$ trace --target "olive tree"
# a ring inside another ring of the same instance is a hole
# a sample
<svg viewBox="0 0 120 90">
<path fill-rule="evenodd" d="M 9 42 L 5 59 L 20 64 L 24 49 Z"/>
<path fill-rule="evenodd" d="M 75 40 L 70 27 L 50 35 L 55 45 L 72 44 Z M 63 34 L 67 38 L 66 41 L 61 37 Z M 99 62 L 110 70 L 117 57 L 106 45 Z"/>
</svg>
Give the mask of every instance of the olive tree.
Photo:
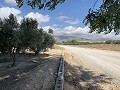
<svg viewBox="0 0 120 90">
<path fill-rule="evenodd" d="M 16 36 L 17 36 L 17 33 L 18 25 L 16 17 L 12 14 L 10 14 L 8 18 L 4 18 L 2 21 L 0 18 L 0 23 L 1 27 L 0 32 L 0 50 L 3 55 L 8 54 L 10 54 L 12 57 L 13 61 L 12 65 L 9 66 L 14 66 L 15 64 L 15 51 L 18 44 Z"/>
<path fill-rule="evenodd" d="M 35 20 L 31 18 L 25 18 L 21 21 L 20 30 L 20 51 L 21 49 L 24 53 L 26 51 L 24 50 L 30 47 L 33 47 L 34 46 L 34 42 L 35 44 L 36 42 L 35 38 L 37 37 L 35 31 L 36 31 L 38 27 L 38 23 L 37 20 Z"/>
<path fill-rule="evenodd" d="M 43 36 L 44 34 L 44 42 L 42 44 L 43 49 L 45 52 L 47 48 L 52 48 L 53 44 L 54 46 L 55 41 L 54 37 L 50 34 L 46 32 L 44 32 Z"/>
<path fill-rule="evenodd" d="M 42 44 L 44 41 L 43 29 L 42 28 L 35 30 L 34 35 L 35 33 L 34 37 L 35 35 L 34 40 L 33 46 L 32 44 L 30 48 L 35 52 L 35 55 L 38 55 L 40 51 L 41 53 L 43 46 L 42 48 Z"/>
<path fill-rule="evenodd" d="M 46 32 L 41 28 L 38 28 L 38 24 L 37 20 L 36 20 L 32 18 L 23 18 L 20 25 L 18 23 L 16 17 L 12 14 L 10 14 L 8 18 L 0 19 L 0 53 L 2 53 L 2 55 L 8 55 L 8 54 L 12 56 L 13 62 L 9 67 L 14 66 L 16 64 L 16 60 L 15 55 L 16 53 L 25 52 L 26 49 L 31 49 L 35 52 L 35 56 L 36 55 L 40 52 L 47 49 L 47 48 L 51 48 L 54 44 L 55 42 L 54 37 L 50 34 Z"/>
<path fill-rule="evenodd" d="M 24 51 L 23 52 L 28 48 L 32 49 L 35 53 L 35 55 L 38 55 L 38 53 L 44 50 L 46 50 L 46 48 L 50 48 L 54 45 L 55 41 L 53 36 L 44 31 L 42 28 L 38 29 L 38 22 L 35 20 L 31 18 L 24 18 L 21 23 L 20 28 L 20 42 L 19 46 L 22 48 L 20 50 Z"/>
</svg>

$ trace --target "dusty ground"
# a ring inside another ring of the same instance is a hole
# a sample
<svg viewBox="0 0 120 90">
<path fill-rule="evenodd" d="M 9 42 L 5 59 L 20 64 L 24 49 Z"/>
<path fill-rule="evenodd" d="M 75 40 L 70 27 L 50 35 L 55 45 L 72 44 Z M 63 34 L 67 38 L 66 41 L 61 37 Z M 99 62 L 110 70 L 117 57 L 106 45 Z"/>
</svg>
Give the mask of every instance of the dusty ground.
<svg viewBox="0 0 120 90">
<path fill-rule="evenodd" d="M 48 52 L 37 57 L 29 55 L 23 56 L 17 56 L 17 66 L 9 69 L 7 67 L 11 62 L 10 58 L 6 58 L 7 63 L 4 62 L 4 60 L 0 62 L 0 90 L 54 90 L 55 80 L 57 76 L 57 72 L 59 60 L 61 53 L 64 52 L 65 66 L 65 75 L 64 90 L 120 90 L 120 88 L 116 85 L 113 82 L 112 78 L 109 77 L 100 70 L 98 68 L 90 66 L 90 65 L 83 61 L 84 60 L 82 57 L 80 58 L 79 59 L 72 55 L 69 51 L 57 46 L 55 46 L 56 49 L 51 50 Z"/>
<path fill-rule="evenodd" d="M 115 81 L 117 80 L 115 80 L 106 74 L 104 71 L 97 67 L 93 65 L 90 65 L 89 62 L 85 62 L 83 57 L 79 58 L 78 58 L 72 54 L 69 50 L 65 50 L 64 48 L 65 67 L 65 75 L 64 90 L 120 90 L 120 85 L 117 83 L 120 83 Z"/>
<path fill-rule="evenodd" d="M 1 60 L 0 65 L 0 90 L 54 90 L 55 82 L 57 76 L 57 72 L 59 63 L 59 59 L 61 54 L 61 50 L 56 50 L 54 49 L 47 52 L 38 56 L 30 55 L 21 55 L 17 56 L 17 65 L 15 67 L 7 68 L 7 67 L 11 62 L 11 58 L 6 58 L 5 60 Z"/>
<path fill-rule="evenodd" d="M 120 45 L 118 44 L 114 45 L 116 44 L 93 44 L 89 45 L 74 45 L 77 47 L 92 48 L 94 48 L 106 50 L 116 51 L 120 51 Z"/>
</svg>

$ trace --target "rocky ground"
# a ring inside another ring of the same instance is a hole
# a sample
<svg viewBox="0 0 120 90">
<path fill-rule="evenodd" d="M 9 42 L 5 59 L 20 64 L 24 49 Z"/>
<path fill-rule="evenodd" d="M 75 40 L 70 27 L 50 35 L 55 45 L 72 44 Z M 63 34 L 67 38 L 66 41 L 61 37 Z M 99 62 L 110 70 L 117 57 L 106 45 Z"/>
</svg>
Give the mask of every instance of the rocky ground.
<svg viewBox="0 0 120 90">
<path fill-rule="evenodd" d="M 61 55 L 61 53 L 64 53 L 65 68 L 64 81 L 64 90 L 120 90 L 118 86 L 113 83 L 113 79 L 108 76 L 102 71 L 96 67 L 95 66 L 91 66 L 89 63 L 85 62 L 84 63 L 84 58 L 80 57 L 81 58 L 78 58 L 72 54 L 69 50 L 65 50 L 65 49 L 58 46 L 55 46 L 55 49 L 49 51 L 38 56 L 30 55 L 18 55 L 17 58 L 17 64 L 15 67 L 7 68 L 7 66 L 11 64 L 11 59 L 10 57 L 6 57 L 3 61 L 1 57 L 0 64 L 0 90 L 54 90 L 56 77 L 57 77 L 57 73 L 59 64 L 59 59 Z"/>
<path fill-rule="evenodd" d="M 8 56 L 5 60 L 1 60 L 0 65 L 0 90 L 54 90 L 56 77 L 57 77 L 57 72 L 59 64 L 59 59 L 61 54 L 61 50 L 56 50 L 54 49 L 47 52 L 38 56 L 30 55 L 19 55 L 17 56 L 16 65 L 15 67 L 7 68 L 7 67 L 11 62 L 11 58 L 9 57 Z"/>
</svg>

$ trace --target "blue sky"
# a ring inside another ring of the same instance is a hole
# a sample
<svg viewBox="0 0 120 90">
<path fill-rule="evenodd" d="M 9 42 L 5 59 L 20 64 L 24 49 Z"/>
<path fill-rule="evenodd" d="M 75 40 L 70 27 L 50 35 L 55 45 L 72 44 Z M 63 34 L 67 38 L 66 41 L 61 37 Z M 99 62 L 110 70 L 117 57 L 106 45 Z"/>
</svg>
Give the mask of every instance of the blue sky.
<svg viewBox="0 0 120 90">
<path fill-rule="evenodd" d="M 59 4 L 56 8 L 56 9 L 52 11 L 47 10 L 40 10 L 34 9 L 34 10 L 30 7 L 25 4 L 24 3 L 23 7 L 19 8 L 16 6 L 15 0 L 1 0 L 0 5 L 0 18 L 2 18 L 6 17 L 11 13 L 15 14 L 20 24 L 21 19 L 24 17 L 30 17 L 35 18 L 37 19 L 39 23 L 39 27 L 43 27 L 46 31 L 50 28 L 53 28 L 55 36 L 56 35 L 74 35 L 78 37 L 85 38 L 95 39 L 98 38 L 107 38 L 116 39 L 120 39 L 120 35 L 115 36 L 113 31 L 112 33 L 106 35 L 103 33 L 99 34 L 93 33 L 92 34 L 88 33 L 89 31 L 89 27 L 84 25 L 82 22 L 86 15 L 87 15 L 89 8 L 93 7 L 94 4 L 96 0 L 66 0 L 63 4 Z M 94 9 L 96 9 L 101 5 L 102 1 L 103 0 L 98 0 L 98 1 Z"/>
</svg>

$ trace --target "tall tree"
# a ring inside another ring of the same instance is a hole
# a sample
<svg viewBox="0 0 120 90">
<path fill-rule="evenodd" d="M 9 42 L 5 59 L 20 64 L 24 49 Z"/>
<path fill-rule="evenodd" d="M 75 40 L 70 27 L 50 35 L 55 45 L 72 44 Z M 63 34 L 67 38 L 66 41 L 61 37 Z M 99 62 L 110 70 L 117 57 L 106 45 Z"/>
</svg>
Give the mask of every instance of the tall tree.
<svg viewBox="0 0 120 90">
<path fill-rule="evenodd" d="M 8 18 L 0 19 L 0 52 L 4 55 L 6 54 L 10 54 L 11 55 L 13 59 L 13 63 L 10 66 L 10 67 L 15 65 L 16 63 L 16 61 L 15 56 L 16 52 L 24 51 L 29 48 L 33 50 L 35 52 L 35 56 L 36 55 L 43 50 L 47 49 L 45 48 L 50 48 L 54 45 L 55 41 L 53 36 L 52 35 L 47 33 L 48 32 L 44 32 L 42 28 L 38 29 L 38 24 L 37 20 L 35 20 L 31 18 L 24 18 L 21 23 L 20 26 L 17 22 L 17 21 L 16 17 L 12 14 L 10 14 Z"/>
<path fill-rule="evenodd" d="M 34 39 L 34 43 L 33 44 L 30 48 L 35 52 L 35 55 L 38 55 L 40 51 L 41 52 L 43 49 L 42 44 L 44 41 L 43 29 L 41 28 L 36 30 L 35 29 L 34 36 L 35 36 Z"/>
<path fill-rule="evenodd" d="M 29 47 L 33 47 L 33 45 L 35 41 L 34 37 L 35 38 L 36 37 L 35 34 L 35 29 L 36 31 L 38 27 L 38 23 L 37 20 L 35 20 L 31 18 L 25 18 L 21 21 L 20 30 L 20 46 L 24 53 L 25 49 L 27 49 Z"/>
<path fill-rule="evenodd" d="M 21 23 L 20 28 L 20 46 L 23 51 L 25 51 L 25 49 L 30 48 L 35 52 L 35 56 L 36 55 L 44 49 L 49 48 L 51 48 L 52 47 L 54 43 L 54 39 L 53 36 L 45 32 L 44 32 L 42 28 L 38 29 L 38 25 L 37 21 L 31 18 L 24 18 Z"/>
<path fill-rule="evenodd" d="M 17 42 L 16 38 L 14 37 L 16 37 L 16 33 L 17 31 L 18 25 L 16 17 L 12 14 L 10 14 L 8 18 L 4 18 L 3 20 L 0 20 L 2 28 L 1 27 L 0 34 L 0 50 L 3 55 L 6 54 L 10 54 L 12 57 L 13 58 L 13 62 L 11 66 L 14 66 L 15 64 L 15 49 L 18 43 Z"/>
</svg>

